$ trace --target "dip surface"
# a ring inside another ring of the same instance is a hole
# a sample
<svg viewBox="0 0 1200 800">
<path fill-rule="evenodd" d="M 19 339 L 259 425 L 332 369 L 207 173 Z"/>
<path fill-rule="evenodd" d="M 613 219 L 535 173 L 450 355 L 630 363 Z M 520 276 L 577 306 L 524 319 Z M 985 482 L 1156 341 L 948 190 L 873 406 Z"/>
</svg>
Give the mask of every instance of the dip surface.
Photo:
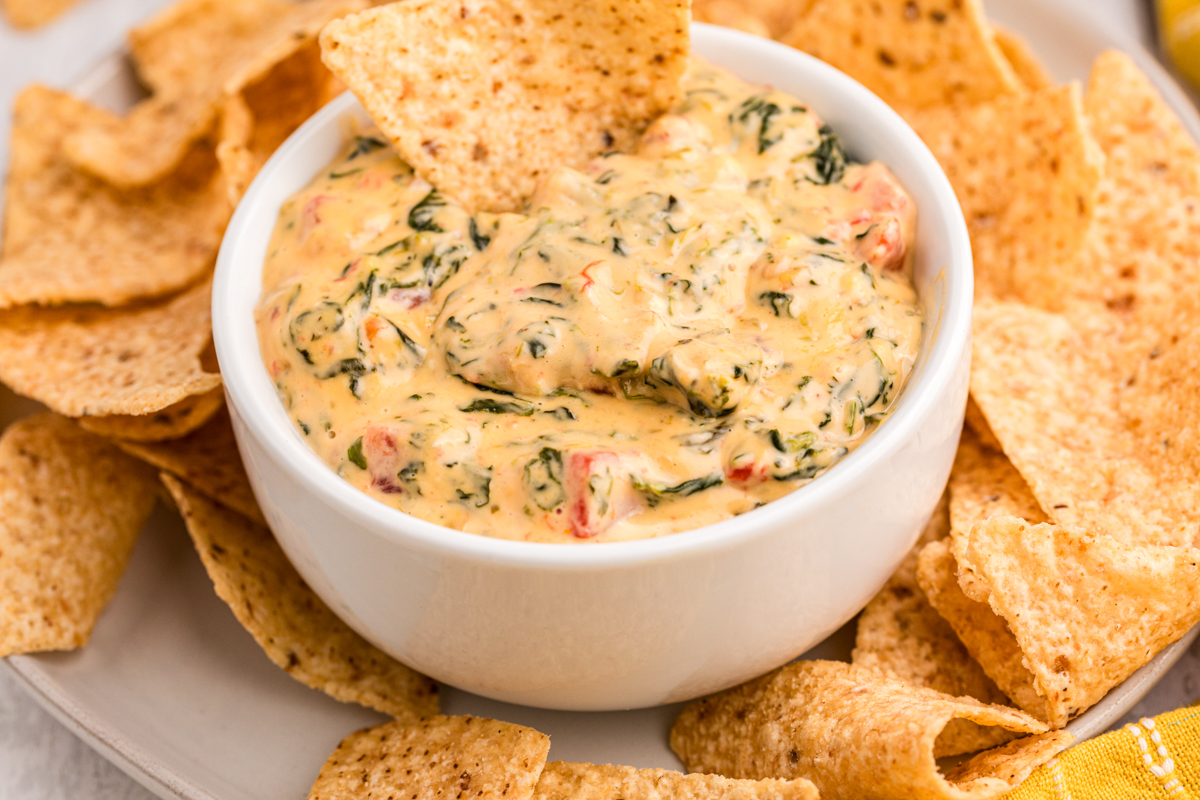
<svg viewBox="0 0 1200 800">
<path fill-rule="evenodd" d="M 894 409 L 916 358 L 923 323 L 909 268 L 916 209 L 885 165 L 848 163 L 835 135 L 806 104 L 780 92 L 749 85 L 696 59 L 686 77 L 684 103 L 649 126 L 636 153 L 598 156 L 583 172 L 564 168 L 547 175 L 525 214 L 469 214 L 417 176 L 370 131 L 352 138 L 343 155 L 282 207 L 268 254 L 257 320 L 262 356 L 285 408 L 309 444 L 340 476 L 370 496 L 420 518 L 445 526 L 494 537 L 545 542 L 615 541 L 663 535 L 724 520 L 802 487 L 867 438 Z"/>
</svg>

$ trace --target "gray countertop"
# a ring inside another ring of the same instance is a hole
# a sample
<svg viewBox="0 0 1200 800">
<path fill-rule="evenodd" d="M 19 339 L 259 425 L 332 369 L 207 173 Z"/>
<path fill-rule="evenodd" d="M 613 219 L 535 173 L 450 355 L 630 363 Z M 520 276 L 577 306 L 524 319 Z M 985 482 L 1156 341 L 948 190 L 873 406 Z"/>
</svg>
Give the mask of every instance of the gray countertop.
<svg viewBox="0 0 1200 800">
<path fill-rule="evenodd" d="M 17 800 L 149 800 L 153 796 L 97 754 L 28 698 L 7 672 L 0 672 L 0 797 Z M 0 21 L 0 108 L 9 109 L 20 88 L 38 81 L 59 88 L 69 87 L 97 60 L 121 45 L 125 30 L 171 0 L 81 0 L 80 4 L 50 26 L 31 33 L 17 32 Z M 1157 714 L 1200 699 L 1200 640 L 1129 715 L 1131 719 Z M 1091 0 L 1093 11 L 1109 17 L 1128 33 L 1149 44 L 1151 35 L 1145 5 L 1137 0 Z M 0 119 L 0 164 L 6 164 L 10 120 L 7 109 Z"/>
</svg>

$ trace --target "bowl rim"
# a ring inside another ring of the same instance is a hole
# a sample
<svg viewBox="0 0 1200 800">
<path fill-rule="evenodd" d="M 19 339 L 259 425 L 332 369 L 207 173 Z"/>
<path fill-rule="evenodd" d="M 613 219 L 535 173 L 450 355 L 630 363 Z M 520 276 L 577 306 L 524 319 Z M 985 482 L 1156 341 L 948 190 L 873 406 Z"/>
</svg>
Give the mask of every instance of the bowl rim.
<svg viewBox="0 0 1200 800">
<path fill-rule="evenodd" d="M 780 43 L 735 30 L 693 22 L 692 38 L 713 62 L 720 64 L 722 53 L 753 48 L 793 62 L 811 81 L 826 83 L 887 123 L 887 135 L 898 139 L 925 177 L 948 226 L 948 258 L 942 268 L 946 286 L 936 319 L 924 321 L 937 329 L 920 374 L 908 387 L 893 414 L 867 440 L 812 483 L 742 515 L 705 526 L 658 537 L 616 542 L 543 543 L 503 539 L 452 529 L 412 516 L 366 495 L 338 476 L 299 436 L 283 410 L 263 364 L 256 331 L 250 342 L 237 335 L 233 311 L 239 246 L 266 184 L 306 141 L 360 106 L 349 91 L 330 102 L 298 128 L 264 165 L 242 199 L 228 227 L 219 252 L 213 287 L 213 336 L 231 412 L 275 463 L 308 493 L 333 506 L 347 521 L 412 550 L 537 569 L 593 570 L 647 563 L 685 554 L 700 554 L 728 548 L 778 526 L 785 517 L 802 518 L 807 510 L 838 496 L 874 465 L 884 462 L 920 431 L 940 397 L 951 386 L 964 348 L 969 348 L 973 293 L 973 261 L 965 220 L 949 180 L 923 141 L 891 107 L 848 75 L 811 56 Z M 268 397 L 254 384 L 257 380 L 270 390 Z"/>
</svg>

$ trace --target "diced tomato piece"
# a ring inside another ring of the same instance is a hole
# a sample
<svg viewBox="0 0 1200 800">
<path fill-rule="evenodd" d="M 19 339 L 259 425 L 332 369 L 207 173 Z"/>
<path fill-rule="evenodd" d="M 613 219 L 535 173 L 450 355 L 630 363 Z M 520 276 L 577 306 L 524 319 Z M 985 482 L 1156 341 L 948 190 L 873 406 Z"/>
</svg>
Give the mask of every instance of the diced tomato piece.
<svg viewBox="0 0 1200 800">
<path fill-rule="evenodd" d="M 895 217 L 885 217 L 870 227 L 855 241 L 854 252 L 862 259 L 875 268 L 883 270 L 897 270 L 903 266 L 906 252 L 906 243 L 900 223 Z"/>
<path fill-rule="evenodd" d="M 622 456 L 612 451 L 578 450 L 567 452 L 564 462 L 564 477 L 569 521 L 572 532 L 577 538 L 595 538 L 619 521 L 639 510 L 641 506 L 632 487 L 629 468 L 623 468 Z"/>
<path fill-rule="evenodd" d="M 392 289 L 387 296 L 389 300 L 407 310 L 413 309 L 427 302 L 431 299 L 431 290 L 428 286 L 418 288 Z"/>
<path fill-rule="evenodd" d="M 371 477 L 371 486 L 386 494 L 400 494 L 405 490 L 395 477 L 401 467 L 401 459 L 400 432 L 389 425 L 370 425 L 363 433 L 362 451 Z"/>
<path fill-rule="evenodd" d="M 872 163 L 862 168 L 851 190 L 862 205 L 849 218 L 857 233 L 853 245 L 855 253 L 878 270 L 899 269 L 903 266 L 910 233 L 915 223 L 914 207 L 908 195 L 888 169 L 880 163 Z"/>
<path fill-rule="evenodd" d="M 301 226 L 299 234 L 299 241 L 301 245 L 307 240 L 314 227 L 321 222 L 319 210 L 322 204 L 332 199 L 332 196 L 320 194 L 313 197 L 304 206 L 301 213 Z"/>
<path fill-rule="evenodd" d="M 372 316 L 365 321 L 363 327 L 370 345 L 374 345 L 377 334 L 382 330 L 386 328 L 387 324 L 383 320 L 378 317 Z"/>
<path fill-rule="evenodd" d="M 752 461 L 751 463 L 743 464 L 736 467 L 731 467 L 726 470 L 726 477 L 730 482 L 741 483 L 748 482 L 753 475 L 755 466 Z"/>
</svg>

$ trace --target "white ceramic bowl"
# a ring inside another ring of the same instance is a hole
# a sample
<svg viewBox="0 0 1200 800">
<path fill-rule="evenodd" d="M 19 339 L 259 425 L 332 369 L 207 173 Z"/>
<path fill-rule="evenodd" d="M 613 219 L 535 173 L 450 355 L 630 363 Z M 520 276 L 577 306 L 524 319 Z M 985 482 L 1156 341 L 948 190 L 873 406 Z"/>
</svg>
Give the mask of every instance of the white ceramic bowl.
<svg viewBox="0 0 1200 800">
<path fill-rule="evenodd" d="M 261 290 L 261 264 L 281 205 L 333 159 L 342 145 L 339 117 L 366 114 L 349 94 L 336 99 L 299 129 L 270 160 L 248 191 L 227 231 L 217 267 L 212 308 L 215 340 L 238 441 L 258 500 L 281 546 L 316 592 L 358 632 L 400 660 L 445 683 L 495 699 L 548 708 L 579 710 L 627 709 L 689 699 L 736 684 L 793 659 L 849 620 L 881 586 L 914 542 L 944 488 L 963 420 L 969 373 L 972 266 L 968 235 L 951 187 L 932 155 L 899 117 L 863 86 L 825 64 L 780 44 L 699 23 L 692 28 L 695 51 L 752 82 L 773 84 L 809 103 L 833 126 L 854 158 L 886 162 L 915 199 L 918 209 L 916 281 L 927 319 L 916 369 L 894 415 L 864 445 L 810 485 L 759 509 L 722 523 L 657 539 L 596 545 L 534 544 L 493 539 L 443 528 L 378 503 L 343 481 L 312 452 L 288 419 L 261 360 L 253 315 Z"/>
</svg>

